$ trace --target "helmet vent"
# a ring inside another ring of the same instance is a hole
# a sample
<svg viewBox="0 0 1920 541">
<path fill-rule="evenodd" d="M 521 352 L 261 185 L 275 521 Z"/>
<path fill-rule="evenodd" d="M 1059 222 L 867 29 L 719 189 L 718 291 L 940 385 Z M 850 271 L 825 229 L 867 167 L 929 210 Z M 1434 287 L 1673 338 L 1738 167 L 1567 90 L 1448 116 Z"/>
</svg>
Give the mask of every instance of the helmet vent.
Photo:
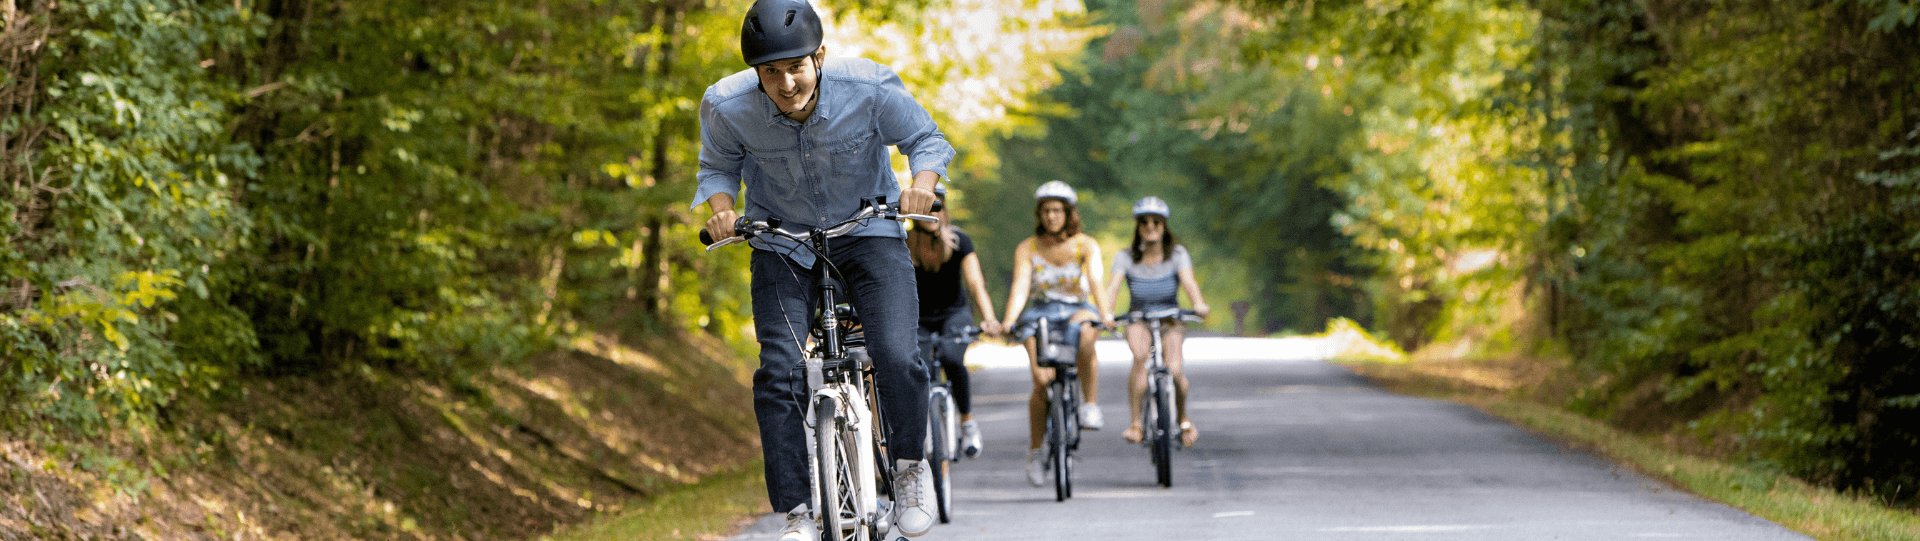
<svg viewBox="0 0 1920 541">
<path fill-rule="evenodd" d="M 787 10 L 784 22 L 782 26 L 791 27 L 798 12 L 794 10 Z"/>
<path fill-rule="evenodd" d="M 764 33 L 765 31 L 761 25 L 759 17 L 749 17 L 747 20 L 752 29 L 753 32 L 758 33 Z"/>
</svg>

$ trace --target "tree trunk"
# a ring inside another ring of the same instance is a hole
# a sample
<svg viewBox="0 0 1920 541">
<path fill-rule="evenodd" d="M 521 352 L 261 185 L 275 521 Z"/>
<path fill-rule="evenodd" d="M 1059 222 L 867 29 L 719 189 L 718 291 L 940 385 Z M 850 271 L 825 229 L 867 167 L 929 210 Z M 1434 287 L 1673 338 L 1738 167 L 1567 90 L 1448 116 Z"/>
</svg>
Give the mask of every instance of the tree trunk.
<svg viewBox="0 0 1920 541">
<path fill-rule="evenodd" d="M 660 237 L 664 235 L 666 219 L 661 209 L 643 209 L 648 213 L 643 231 L 648 231 L 642 254 L 642 272 L 639 283 L 641 314 L 650 321 L 661 321 L 667 311 L 669 296 L 665 282 L 670 273 Z M 668 178 L 674 169 L 669 162 L 668 152 L 673 118 L 659 119 L 651 151 L 651 174 L 655 185 L 669 185 Z M 679 36 L 678 25 L 685 7 L 677 4 L 661 6 L 656 23 L 667 36 Z M 672 40 L 666 40 L 660 46 L 655 64 L 657 77 L 662 81 L 671 77 L 675 53 Z"/>
</svg>

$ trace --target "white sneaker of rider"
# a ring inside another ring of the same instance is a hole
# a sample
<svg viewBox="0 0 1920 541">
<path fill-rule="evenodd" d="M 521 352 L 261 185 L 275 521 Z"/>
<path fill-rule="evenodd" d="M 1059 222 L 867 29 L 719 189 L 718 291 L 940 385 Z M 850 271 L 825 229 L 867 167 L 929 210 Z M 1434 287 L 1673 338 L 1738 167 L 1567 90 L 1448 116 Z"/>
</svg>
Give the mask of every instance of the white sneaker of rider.
<svg viewBox="0 0 1920 541">
<path fill-rule="evenodd" d="M 803 503 L 787 513 L 785 527 L 784 525 L 779 541 L 817 541 L 821 538 L 817 524 L 810 514 L 808 505 Z"/>
<path fill-rule="evenodd" d="M 1044 449 L 1030 449 L 1027 454 L 1026 474 L 1028 480 L 1032 486 L 1039 487 L 1044 485 L 1046 480 L 1047 457 Z"/>
<path fill-rule="evenodd" d="M 926 533 L 935 522 L 934 503 L 936 497 L 932 483 L 931 474 L 926 461 L 897 460 L 895 465 L 893 525 L 900 533 L 908 537 L 917 537 Z"/>
<path fill-rule="evenodd" d="M 1080 411 L 1080 421 L 1081 429 L 1086 430 L 1100 430 L 1103 426 L 1103 417 L 1100 409 L 1097 404 L 1089 402 L 1085 404 Z"/>
<path fill-rule="evenodd" d="M 975 458 L 980 454 L 982 447 L 982 437 L 976 421 L 967 421 L 963 427 L 963 454 L 968 458 Z"/>
</svg>

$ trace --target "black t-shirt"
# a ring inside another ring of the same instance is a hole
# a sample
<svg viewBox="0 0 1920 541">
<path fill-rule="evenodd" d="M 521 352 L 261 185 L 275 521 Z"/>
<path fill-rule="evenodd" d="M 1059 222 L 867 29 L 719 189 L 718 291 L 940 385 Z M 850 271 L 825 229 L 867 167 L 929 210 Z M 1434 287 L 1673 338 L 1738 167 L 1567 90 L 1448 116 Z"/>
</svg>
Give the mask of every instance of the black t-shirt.
<svg viewBox="0 0 1920 541">
<path fill-rule="evenodd" d="M 930 272 L 916 265 L 915 270 L 920 306 L 920 315 L 924 318 L 942 315 L 957 309 L 964 309 L 968 304 L 962 290 L 962 263 L 967 255 L 974 253 L 974 246 L 969 236 L 955 229 L 954 234 L 958 240 L 957 245 L 948 261 L 936 272 Z"/>
</svg>

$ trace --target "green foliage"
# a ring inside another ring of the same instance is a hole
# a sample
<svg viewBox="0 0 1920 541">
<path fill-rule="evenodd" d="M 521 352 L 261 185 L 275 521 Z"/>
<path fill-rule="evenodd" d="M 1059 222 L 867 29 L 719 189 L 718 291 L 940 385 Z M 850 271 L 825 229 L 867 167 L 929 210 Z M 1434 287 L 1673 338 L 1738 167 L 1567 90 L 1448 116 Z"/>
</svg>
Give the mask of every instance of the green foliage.
<svg viewBox="0 0 1920 541">
<path fill-rule="evenodd" d="M 207 51 L 236 46 L 258 29 L 257 21 L 232 5 L 170 2 L 79 1 L 25 13 L 30 23 L 58 30 L 58 38 L 39 46 L 8 41 L 9 48 L 32 55 L 9 84 L 36 84 L 8 90 L 4 179 L 9 188 L 4 203 L 6 247 L 0 251 L 0 273 L 8 290 L 0 327 L 0 356 L 6 357 L 4 401 L 23 406 L 9 412 L 36 412 L 81 425 L 162 405 L 180 391 L 215 379 L 254 360 L 243 353 L 212 362 L 186 362 L 177 353 L 202 341 L 246 343 L 248 331 L 205 302 L 217 281 L 212 270 L 243 243 L 252 223 L 233 197 L 237 177 L 251 174 L 261 163 L 249 149 L 226 140 L 226 109 L 235 97 L 226 78 L 210 77 L 201 65 Z M 174 337 L 186 329 L 199 333 L 183 341 Z"/>
<path fill-rule="evenodd" d="M 1521 3 L 1442 0 L 1375 2 L 1248 0 L 1240 3 L 1265 17 L 1242 41 L 1246 61 L 1303 67 L 1323 98 L 1359 117 L 1339 151 L 1352 170 L 1321 182 L 1347 199 L 1334 220 L 1363 253 L 1380 323 L 1401 346 L 1468 338 L 1484 353 L 1566 348 L 1588 385 L 1575 396 L 1576 407 L 1645 430 L 1732 430 L 1746 455 L 1820 482 L 1910 500 L 1919 473 L 1912 361 L 1920 356 L 1914 329 L 1916 266 L 1916 143 L 1920 137 L 1920 39 L 1912 2 L 1875 0 L 1758 5 L 1551 0 Z M 1214 92 L 1221 78 L 1207 77 L 1192 93 Z M 1492 253 L 1493 265 L 1467 264 Z"/>
<path fill-rule="evenodd" d="M 1032 234 L 1032 189 L 1047 180 L 1063 179 L 1081 191 L 1080 212 L 1088 227 L 1118 249 L 1132 239 L 1131 202 L 1150 194 L 1168 200 L 1175 214 L 1169 228 L 1194 256 L 1197 277 L 1212 304 L 1225 314 L 1232 302 L 1249 302 L 1252 332 L 1315 331 L 1337 316 L 1367 317 L 1367 301 L 1354 282 L 1349 240 L 1329 221 L 1345 200 L 1320 182 L 1351 167 L 1338 150 L 1357 125 L 1311 92 L 1311 85 L 1293 70 L 1241 55 L 1250 21 L 1243 12 L 1202 3 L 1162 2 L 1146 4 L 1088 4 L 1116 32 L 1091 44 L 1074 63 L 1063 66 L 1064 80 L 1043 95 L 1055 106 L 1031 112 L 1045 130 L 1015 131 L 996 143 L 1003 189 L 991 205 L 998 212 L 983 243 L 986 253 L 1009 253 L 1016 242 Z M 1011 261 L 987 260 L 989 274 L 1004 275 Z M 1177 10 L 1191 10 L 1189 17 L 1168 17 Z M 1140 13 L 1137 9 L 1162 9 L 1161 13 Z"/>
<path fill-rule="evenodd" d="M 1602 411 L 1630 411 L 1637 407 L 1624 389 L 1645 380 L 1667 380 L 1664 401 L 1684 416 L 1688 401 L 1724 402 L 1745 413 L 1751 452 L 1814 480 L 1872 490 L 1896 500 L 1913 497 L 1916 412 L 1898 397 L 1912 395 L 1913 303 L 1920 300 L 1914 284 L 1913 222 L 1910 146 L 1920 118 L 1913 81 L 1920 44 L 1895 3 L 1809 3 L 1791 7 L 1664 7 L 1625 2 L 1575 6 L 1543 1 L 1544 27 L 1570 40 L 1544 46 L 1540 55 L 1566 63 L 1563 85 L 1555 114 L 1564 116 L 1563 131 L 1599 126 L 1599 137 L 1571 140 L 1558 151 L 1587 166 L 1570 168 L 1571 223 L 1558 266 L 1573 271 L 1559 277 L 1575 301 L 1567 335 L 1589 369 L 1615 375 L 1616 386 L 1598 389 Z"/>
<path fill-rule="evenodd" d="M 740 69 L 736 28 L 748 2 L 603 1 L 537 4 L 401 1 L 153 2 L 93 1 L 10 3 L 0 58 L 9 64 L 0 91 L 5 249 L 0 251 L 0 380 L 11 420 L 47 418 L 85 426 L 120 415 L 149 416 L 181 392 L 216 392 L 234 376 L 298 377 L 329 371 L 400 370 L 459 381 L 594 332 L 632 337 L 679 327 L 717 334 L 744 351 L 750 347 L 745 249 L 706 254 L 693 240 L 705 214 L 687 209 L 697 166 L 697 102 L 707 85 Z M 844 6 L 834 17 L 847 42 L 861 42 L 862 28 L 927 37 L 950 52 L 964 44 L 939 30 L 983 12 L 998 13 L 1041 51 L 1056 49 L 1066 4 L 1013 0 L 949 6 L 925 2 L 868 2 Z M 932 56 L 903 43 L 869 48 L 882 61 L 902 63 L 917 95 L 938 95 L 970 78 L 1015 81 L 1014 90 L 1049 81 L 1047 70 L 976 51 Z M 1016 95 L 934 106 L 955 142 L 979 141 L 997 128 Z M 989 168 L 991 155 L 977 152 L 954 170 L 963 176 Z"/>
<path fill-rule="evenodd" d="M 740 68 L 728 32 L 697 32 L 698 28 L 728 28 L 742 6 L 652 2 L 525 6 L 480 2 L 225 3 L 85 1 L 35 4 L 7 23 L 8 71 L 5 96 L 6 249 L 0 252 L 6 287 L 0 330 L 9 413 L 89 425 L 107 416 L 148 414 L 181 392 L 210 392 L 240 373 L 292 374 L 376 365 L 459 378 L 554 346 L 553 336 L 594 328 L 641 334 L 695 319 L 681 313 L 711 310 L 698 302 L 742 295 L 744 271 L 698 255 L 683 208 L 692 183 L 696 99 L 706 84 Z M 715 332 L 737 337 L 739 319 L 732 324 Z"/>
</svg>

